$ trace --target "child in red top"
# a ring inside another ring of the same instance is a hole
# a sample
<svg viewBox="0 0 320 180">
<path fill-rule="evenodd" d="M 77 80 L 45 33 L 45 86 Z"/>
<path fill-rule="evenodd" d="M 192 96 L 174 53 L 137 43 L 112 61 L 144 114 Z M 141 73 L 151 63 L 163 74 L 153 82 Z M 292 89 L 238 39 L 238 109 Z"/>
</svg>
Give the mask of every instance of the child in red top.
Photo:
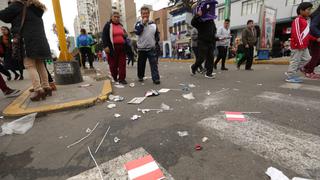
<svg viewBox="0 0 320 180">
<path fill-rule="evenodd" d="M 298 17 L 293 21 L 292 25 L 291 40 L 292 58 L 287 72 L 286 73 L 287 77 L 286 81 L 292 83 L 301 83 L 302 79 L 298 76 L 297 75 L 298 70 L 311 59 L 311 57 L 308 48 L 310 39 L 316 39 L 310 35 L 309 30 L 310 32 L 309 24 L 308 20 L 313 6 L 310 2 L 303 2 L 298 6 L 297 11 Z"/>
</svg>

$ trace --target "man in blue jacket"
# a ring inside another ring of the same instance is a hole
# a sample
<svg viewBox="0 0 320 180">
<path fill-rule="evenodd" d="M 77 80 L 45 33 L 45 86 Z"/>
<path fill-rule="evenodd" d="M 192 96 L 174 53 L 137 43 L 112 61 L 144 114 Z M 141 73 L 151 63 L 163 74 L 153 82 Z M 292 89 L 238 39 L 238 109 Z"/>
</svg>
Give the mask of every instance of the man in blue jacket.
<svg viewBox="0 0 320 180">
<path fill-rule="evenodd" d="M 157 27 L 155 23 L 154 22 L 149 20 L 150 14 L 150 9 L 147 7 L 142 7 L 141 10 L 141 16 L 142 20 L 137 22 L 135 26 L 135 32 L 138 37 L 137 47 L 138 49 L 138 74 L 139 82 L 143 82 L 143 79 L 145 75 L 146 60 L 148 59 L 150 64 L 151 71 L 153 83 L 156 84 L 160 84 L 160 78 L 158 68 L 158 52 L 160 48 L 159 43 L 160 38 L 159 37 L 159 32 Z"/>
<path fill-rule="evenodd" d="M 94 59 L 93 54 L 91 48 L 92 43 L 93 45 L 93 41 L 92 36 L 87 34 L 85 29 L 81 29 L 81 33 L 77 38 L 77 48 L 79 48 L 81 56 L 81 59 L 80 66 L 82 65 L 85 70 L 86 68 L 85 64 L 86 62 L 87 57 L 90 65 L 90 68 L 93 69 L 93 61 Z"/>
</svg>

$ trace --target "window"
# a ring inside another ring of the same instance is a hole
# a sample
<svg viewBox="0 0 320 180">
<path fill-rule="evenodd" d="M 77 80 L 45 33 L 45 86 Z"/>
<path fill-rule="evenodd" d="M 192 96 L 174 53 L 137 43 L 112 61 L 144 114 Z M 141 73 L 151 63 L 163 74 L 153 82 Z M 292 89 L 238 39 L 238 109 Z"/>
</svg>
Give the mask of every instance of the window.
<svg viewBox="0 0 320 180">
<path fill-rule="evenodd" d="M 242 16 L 253 14 L 257 13 L 260 9 L 261 4 L 263 4 L 264 0 L 249 0 L 242 3 Z"/>
<path fill-rule="evenodd" d="M 286 0 L 286 6 L 295 5 L 299 4 L 304 1 L 302 0 Z"/>
<path fill-rule="evenodd" d="M 220 21 L 224 20 L 224 14 L 225 8 L 220 8 L 218 11 L 218 21 Z"/>
</svg>

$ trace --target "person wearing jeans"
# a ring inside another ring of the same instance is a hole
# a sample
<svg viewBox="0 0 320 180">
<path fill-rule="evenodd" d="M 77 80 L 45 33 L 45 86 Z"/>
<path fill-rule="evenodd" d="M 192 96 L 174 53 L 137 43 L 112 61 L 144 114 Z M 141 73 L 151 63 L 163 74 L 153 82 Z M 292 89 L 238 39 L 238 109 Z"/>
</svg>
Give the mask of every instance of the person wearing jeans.
<svg viewBox="0 0 320 180">
<path fill-rule="evenodd" d="M 138 36 L 138 40 L 137 44 L 138 50 L 138 77 L 140 82 L 143 82 L 145 74 L 146 62 L 148 58 L 150 66 L 151 70 L 152 78 L 154 84 L 160 84 L 160 79 L 158 67 L 158 53 L 160 49 L 159 42 L 160 38 L 158 29 L 155 23 L 154 22 L 149 20 L 150 14 L 150 9 L 147 7 L 142 7 L 141 10 L 141 14 L 142 20 L 136 23 L 135 28 L 135 32 Z"/>
<path fill-rule="evenodd" d="M 0 75 L 0 88 L 3 93 L 5 96 L 5 97 L 9 98 L 10 97 L 15 97 L 19 95 L 20 91 L 21 90 L 17 90 L 9 88 L 6 84 L 1 74 Z"/>
<path fill-rule="evenodd" d="M 217 69 L 217 64 L 218 64 L 220 60 L 222 60 L 221 69 L 225 71 L 228 70 L 225 66 L 226 58 L 227 60 L 228 49 L 230 45 L 230 40 L 231 36 L 230 29 L 230 20 L 228 19 L 227 18 L 224 22 L 224 26 L 221 26 L 217 31 L 217 37 L 218 41 L 217 42 L 218 56 L 215 62 L 214 63 L 214 69 Z"/>
<path fill-rule="evenodd" d="M 103 30 L 103 42 L 105 50 L 108 56 L 109 67 L 111 72 L 111 74 L 115 82 L 118 82 L 122 84 L 127 84 L 126 77 L 126 64 L 125 43 L 126 40 L 125 35 L 126 32 L 123 27 L 120 23 L 120 13 L 118 12 L 113 12 L 111 18 L 110 22 L 108 22 L 105 26 Z"/>
<path fill-rule="evenodd" d="M 11 0 L 9 6 L 5 9 L 0 11 L 0 19 L 6 23 L 11 23 L 12 34 L 20 34 L 23 38 L 24 42 L 25 54 L 24 64 L 31 78 L 34 91 L 30 98 L 31 101 L 37 101 L 44 100 L 48 96 L 52 96 L 52 90 L 49 85 L 48 79 L 48 75 L 46 71 L 44 63 L 45 59 L 51 58 L 51 54 L 49 44 L 46 37 L 43 20 L 42 21 L 42 17 L 46 9 L 45 5 L 38 0 L 26 1 L 13 1 Z M 26 16 L 21 33 L 20 28 L 22 20 L 21 15 L 26 8 Z"/>
<path fill-rule="evenodd" d="M 85 29 L 81 29 L 81 33 L 77 38 L 77 48 L 79 49 L 81 57 L 80 67 L 82 66 L 85 70 L 86 68 L 86 60 L 88 59 L 90 67 L 91 69 L 95 68 L 93 66 L 94 56 L 92 52 L 91 45 L 93 44 L 93 40 L 91 35 L 88 35 Z"/>
<path fill-rule="evenodd" d="M 242 40 L 243 44 L 245 47 L 245 58 L 238 62 L 237 67 L 239 70 L 241 65 L 245 60 L 246 62 L 245 70 L 254 70 L 251 68 L 252 66 L 254 54 L 254 46 L 256 45 L 257 39 L 257 32 L 254 26 L 254 21 L 252 20 L 248 20 L 247 25 L 247 26 L 242 32 Z"/>
</svg>

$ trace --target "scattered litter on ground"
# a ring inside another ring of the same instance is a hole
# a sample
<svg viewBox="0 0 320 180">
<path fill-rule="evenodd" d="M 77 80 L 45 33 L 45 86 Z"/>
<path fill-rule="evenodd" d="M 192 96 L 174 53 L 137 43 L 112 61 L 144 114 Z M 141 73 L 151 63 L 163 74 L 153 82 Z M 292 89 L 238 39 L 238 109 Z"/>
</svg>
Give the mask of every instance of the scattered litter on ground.
<svg viewBox="0 0 320 180">
<path fill-rule="evenodd" d="M 130 83 L 129 86 L 130 87 L 132 88 L 135 87 L 135 83 Z"/>
<path fill-rule="evenodd" d="M 103 180 L 103 178 L 101 170 L 94 157 L 92 154 L 90 147 L 88 145 L 88 150 L 90 155 L 96 166 L 99 172 L 99 173 L 101 180 Z"/>
<path fill-rule="evenodd" d="M 114 117 L 117 118 L 121 117 L 121 115 L 119 114 L 114 114 Z"/>
<path fill-rule="evenodd" d="M 310 108 L 308 108 L 305 110 L 310 111 Z"/>
<path fill-rule="evenodd" d="M 203 144 L 204 143 L 209 140 L 208 137 L 203 137 L 202 140 Z"/>
<path fill-rule="evenodd" d="M 143 86 L 146 84 L 142 83 L 140 84 Z"/>
<path fill-rule="evenodd" d="M 159 96 L 160 95 L 158 91 L 154 90 L 150 89 L 152 90 L 147 91 L 145 95 L 145 97 Z"/>
<path fill-rule="evenodd" d="M 90 133 L 92 130 L 89 128 L 87 128 L 86 131 L 86 133 Z"/>
<path fill-rule="evenodd" d="M 265 173 L 272 179 L 270 180 L 289 180 L 289 179 L 285 174 L 284 176 L 283 172 L 273 167 L 269 167 Z M 294 177 L 294 178 L 291 179 L 294 180 L 310 180 L 312 179 L 307 179 L 298 177 Z"/>
<path fill-rule="evenodd" d="M 156 113 L 160 113 L 163 112 L 163 109 L 142 109 L 138 108 L 138 112 L 143 112 L 141 113 L 146 114 L 148 112 L 152 111 L 156 111 Z"/>
<path fill-rule="evenodd" d="M 108 133 L 110 129 L 110 126 L 109 126 L 103 137 L 100 142 L 98 146 L 95 151 L 95 155 L 97 153 L 100 147 Z"/>
<path fill-rule="evenodd" d="M 119 102 L 124 100 L 124 97 L 118 95 L 114 95 L 110 94 L 109 96 L 109 100 L 116 102 Z"/>
<path fill-rule="evenodd" d="M 225 117 L 227 121 L 236 121 L 243 122 L 247 121 L 247 120 L 244 114 L 242 113 L 244 112 L 223 112 L 225 113 Z"/>
<path fill-rule="evenodd" d="M 236 81 L 237 83 L 241 83 L 241 81 Z"/>
<path fill-rule="evenodd" d="M 157 92 L 162 93 L 166 93 L 170 91 L 170 89 L 164 88 L 161 89 Z"/>
<path fill-rule="evenodd" d="M 138 115 L 133 115 L 131 118 L 132 122 L 133 121 L 137 120 L 142 117 Z"/>
<path fill-rule="evenodd" d="M 177 133 L 180 137 L 184 137 L 189 135 L 188 131 L 177 131 Z"/>
<path fill-rule="evenodd" d="M 4 119 L 4 116 L 0 116 L 0 119 Z"/>
<path fill-rule="evenodd" d="M 211 92 L 209 90 L 205 93 L 209 96 L 211 95 Z"/>
<path fill-rule="evenodd" d="M 195 147 L 196 150 L 198 151 L 202 150 L 202 146 L 200 144 L 196 144 Z"/>
<path fill-rule="evenodd" d="M 239 89 L 234 88 L 233 91 L 239 91 Z"/>
<path fill-rule="evenodd" d="M 181 102 L 181 99 L 177 99 L 174 101 L 178 102 Z"/>
<path fill-rule="evenodd" d="M 262 86 L 264 84 L 258 83 L 257 86 Z"/>
<path fill-rule="evenodd" d="M 171 107 L 163 103 L 161 105 L 161 109 L 164 110 L 168 111 L 173 109 L 169 108 Z"/>
<path fill-rule="evenodd" d="M 120 84 L 115 84 L 114 87 L 121 89 L 121 88 L 125 88 L 125 86 Z"/>
<path fill-rule="evenodd" d="M 115 143 L 117 143 L 121 140 L 117 137 L 115 137 L 114 140 Z"/>
<path fill-rule="evenodd" d="M 186 99 L 190 100 L 194 100 L 195 98 L 193 95 L 192 91 L 191 93 L 187 94 L 183 94 L 182 96 Z"/>
<path fill-rule="evenodd" d="M 99 73 L 96 73 L 97 76 L 101 76 L 103 74 Z"/>
<path fill-rule="evenodd" d="M 197 86 L 193 84 L 191 84 L 187 85 L 191 88 L 195 88 Z"/>
<path fill-rule="evenodd" d="M 36 117 L 37 113 L 33 113 L 18 119 L 12 122 L 8 123 L 4 123 L 1 127 L 0 137 L 1 136 L 14 134 L 24 134 L 33 127 L 34 121 Z"/>
<path fill-rule="evenodd" d="M 89 131 L 91 132 L 89 133 L 84 137 L 73 143 L 67 146 L 67 148 L 69 148 L 79 143 L 90 136 L 94 131 L 96 129 L 100 122 L 98 122 L 92 130 L 93 131 Z"/>
<path fill-rule="evenodd" d="M 59 139 L 63 139 L 63 136 L 60 136 Z"/>
<path fill-rule="evenodd" d="M 109 109 L 112 109 L 116 107 L 116 104 L 110 104 L 106 107 Z"/>
<path fill-rule="evenodd" d="M 130 102 L 129 100 L 128 104 L 140 104 L 147 98 L 145 97 L 137 97 L 133 98 Z"/>
</svg>

